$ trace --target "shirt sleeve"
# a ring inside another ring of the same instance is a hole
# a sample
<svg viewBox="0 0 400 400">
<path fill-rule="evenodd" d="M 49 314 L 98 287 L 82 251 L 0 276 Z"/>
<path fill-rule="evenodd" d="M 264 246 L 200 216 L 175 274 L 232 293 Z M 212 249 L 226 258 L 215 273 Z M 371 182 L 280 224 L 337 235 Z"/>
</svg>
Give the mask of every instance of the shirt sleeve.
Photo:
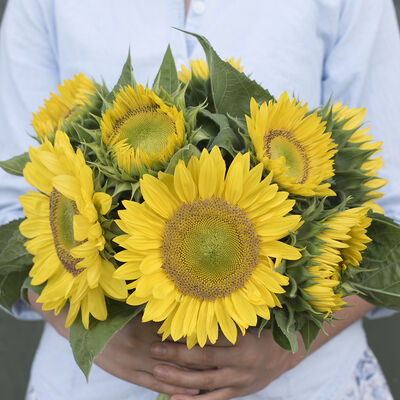
<svg viewBox="0 0 400 400">
<path fill-rule="evenodd" d="M 59 80 L 56 45 L 50 38 L 56 36 L 48 34 L 51 28 L 47 3 L 36 0 L 9 0 L 4 15 L 0 33 L 0 160 L 5 160 L 27 151 L 29 145 L 38 145 L 30 136 L 33 131 L 30 125 L 32 111 L 36 111 L 45 98 L 49 97 L 49 92 L 54 91 Z M 12 220 L 24 216 L 17 197 L 27 192 L 29 186 L 22 177 L 10 175 L 0 169 L 0 224 L 4 224 Z M 36 319 L 41 318 L 22 300 L 18 300 L 13 308 L 14 315 L 18 318 L 25 319 Z M 42 10 L 47 9 L 47 17 Z"/>
<path fill-rule="evenodd" d="M 400 185 L 398 185 L 398 171 L 400 171 L 400 133 L 400 115 L 398 103 L 398 98 L 400 91 L 400 43 L 398 26 L 394 7 L 391 0 L 344 0 L 337 31 L 337 38 L 331 49 L 327 53 L 325 60 L 322 88 L 322 104 L 326 103 L 331 95 L 334 101 L 340 101 L 352 107 L 366 107 L 367 111 L 366 120 L 367 125 L 371 126 L 371 132 L 375 141 L 384 141 L 381 154 L 386 164 L 379 172 L 379 177 L 387 179 L 388 183 L 382 190 L 386 195 L 377 202 L 385 209 L 385 214 L 400 224 Z M 393 315 L 395 311 L 377 307 L 366 316 L 373 319 Z"/>
</svg>

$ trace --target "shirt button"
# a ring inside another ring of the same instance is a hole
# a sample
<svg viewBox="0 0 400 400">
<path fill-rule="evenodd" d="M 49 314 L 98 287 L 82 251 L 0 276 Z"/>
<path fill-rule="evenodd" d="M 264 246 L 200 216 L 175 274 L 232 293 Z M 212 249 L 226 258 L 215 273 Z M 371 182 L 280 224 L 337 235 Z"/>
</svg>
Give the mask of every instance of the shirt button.
<svg viewBox="0 0 400 400">
<path fill-rule="evenodd" d="M 198 15 L 199 15 L 203 14 L 205 10 L 205 6 L 204 2 L 200 1 L 195 1 L 193 4 L 193 12 Z"/>
</svg>

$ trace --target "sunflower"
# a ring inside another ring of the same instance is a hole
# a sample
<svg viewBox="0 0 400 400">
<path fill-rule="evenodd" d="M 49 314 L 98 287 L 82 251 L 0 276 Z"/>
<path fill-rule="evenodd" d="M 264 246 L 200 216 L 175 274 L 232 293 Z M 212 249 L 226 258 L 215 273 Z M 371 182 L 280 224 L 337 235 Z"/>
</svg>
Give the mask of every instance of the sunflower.
<svg viewBox="0 0 400 400">
<path fill-rule="evenodd" d="M 209 153 L 204 149 L 199 160 L 193 156 L 187 166 L 180 160 L 173 175 L 160 172 L 157 178 L 147 174 L 140 181 L 144 202 L 140 204 L 132 201 L 124 201 L 125 210 L 119 212 L 120 220 L 116 222 L 126 234 L 116 238 L 116 242 L 124 249 L 114 257 L 124 263 L 115 273 L 115 277 L 132 281 L 127 287 L 135 290 L 127 299 L 128 305 L 146 304 L 142 321 L 164 321 L 160 329 L 164 339 L 170 335 L 175 341 L 187 336 L 188 348 L 197 343 L 204 346 L 208 337 L 213 344 L 218 338 L 218 324 L 224 335 L 234 344 L 237 337 L 237 324 L 244 334 L 246 327 L 256 325 L 258 315 L 266 319 L 270 318 L 270 307 L 281 306 L 276 294 L 286 292 L 282 287 L 288 284 L 288 278 L 274 270 L 282 259 L 299 259 L 301 255 L 299 249 L 279 241 L 300 226 L 300 215 L 285 215 L 292 210 L 295 201 L 287 200 L 288 192 L 279 192 L 276 184 L 271 184 L 271 176 L 261 181 L 263 169 L 261 163 L 250 170 L 250 154 L 237 154 L 225 177 L 226 165 L 217 146 Z"/>
<path fill-rule="evenodd" d="M 381 198 L 384 194 L 375 190 L 382 188 L 387 182 L 385 179 L 377 178 L 377 172 L 384 164 L 382 157 L 372 157 L 381 150 L 382 141 L 372 142 L 372 135 L 366 133 L 369 131 L 370 127 L 360 129 L 366 114 L 366 108 L 349 108 L 338 103 L 333 106 L 332 111 L 335 117 L 339 121 L 346 121 L 343 126 L 343 129 L 350 130 L 356 130 L 349 139 L 349 142 L 359 144 L 359 148 L 362 150 L 368 150 L 374 152 L 367 161 L 365 161 L 361 167 L 362 172 L 372 178 L 364 184 L 372 190 L 366 194 L 371 199 L 362 204 L 369 207 L 375 212 L 384 214 L 383 210 L 374 200 Z"/>
<path fill-rule="evenodd" d="M 20 200 L 27 218 L 20 225 L 21 234 L 30 239 L 25 244 L 28 251 L 34 255 L 32 268 L 29 274 L 33 285 L 40 285 L 47 282 L 37 302 L 43 303 L 43 310 L 54 310 L 57 315 L 69 299 L 69 309 L 65 327 L 71 326 L 80 309 L 83 324 L 87 329 L 89 325 L 89 314 L 99 320 L 106 320 L 107 310 L 105 302 L 105 295 L 115 299 L 124 300 L 127 296 L 127 289 L 125 283 L 113 278 L 114 268 L 110 262 L 102 258 L 100 254 L 104 247 L 105 241 L 98 218 L 99 214 L 103 215 L 109 211 L 111 204 L 111 196 L 102 192 L 94 192 L 91 168 L 87 166 L 81 151 L 74 152 L 66 134 L 60 131 L 56 131 L 54 147 L 46 137 L 38 149 L 30 147 L 29 153 L 31 161 L 24 168 L 24 176 L 29 184 L 38 189 L 39 192 L 29 191 L 27 195 L 20 196 Z"/>
<path fill-rule="evenodd" d="M 252 97 L 250 106 L 251 116 L 246 116 L 248 131 L 255 149 L 258 161 L 263 163 L 266 169 L 273 172 L 275 180 L 283 187 L 291 193 L 306 196 L 334 196 L 335 192 L 330 189 L 330 183 L 322 183 L 334 175 L 333 162 L 333 157 L 336 152 L 334 143 L 331 139 L 330 133 L 325 133 L 325 125 L 315 113 L 306 116 L 308 111 L 306 105 L 298 104 L 294 98 L 291 102 L 285 91 L 276 102 L 263 103 L 260 108 Z"/>
<path fill-rule="evenodd" d="M 184 144 L 184 119 L 182 111 L 178 111 L 175 106 L 169 107 L 152 91 L 137 84 L 136 89 L 127 86 L 117 95 L 112 108 L 107 110 L 102 116 L 101 127 L 103 142 L 112 148 L 117 159 L 118 165 L 129 173 L 136 168 L 140 169 L 144 167 L 153 168 L 156 163 L 166 163 L 180 146 Z"/>
<path fill-rule="evenodd" d="M 345 303 L 342 299 L 342 294 L 336 293 L 336 289 L 340 282 L 341 273 L 350 265 L 358 266 L 362 258 L 361 251 L 367 247 L 364 245 L 372 240 L 366 235 L 367 229 L 371 223 L 371 219 L 365 216 L 369 207 L 357 207 L 340 212 L 327 219 L 323 224 L 325 228 L 317 237 L 322 243 L 319 256 L 312 259 L 312 266 L 308 268 L 309 272 L 314 275 L 313 284 L 304 290 L 315 299 L 309 302 L 314 308 L 322 312 L 329 314 L 342 308 Z"/>
<path fill-rule="evenodd" d="M 178 72 L 178 77 L 181 82 L 186 83 L 191 80 L 193 75 L 198 79 L 203 80 L 207 80 L 209 76 L 209 69 L 207 63 L 202 59 L 198 59 L 196 60 L 190 60 L 190 70 L 182 64 L 181 67 L 182 70 Z M 243 68 L 240 64 L 241 59 L 235 60 L 233 57 L 229 59 L 225 59 L 225 61 L 232 65 L 234 68 L 240 72 L 243 72 Z"/>
<path fill-rule="evenodd" d="M 38 136 L 41 140 L 55 133 L 57 129 L 61 128 L 62 121 L 74 114 L 77 110 L 90 102 L 89 97 L 95 93 L 95 86 L 84 74 L 80 73 L 70 80 L 64 80 L 63 85 L 57 85 L 59 95 L 52 93 L 50 99 L 44 101 L 45 107 L 39 107 L 39 112 L 33 114 L 33 118 L 31 122 L 34 129 Z"/>
</svg>

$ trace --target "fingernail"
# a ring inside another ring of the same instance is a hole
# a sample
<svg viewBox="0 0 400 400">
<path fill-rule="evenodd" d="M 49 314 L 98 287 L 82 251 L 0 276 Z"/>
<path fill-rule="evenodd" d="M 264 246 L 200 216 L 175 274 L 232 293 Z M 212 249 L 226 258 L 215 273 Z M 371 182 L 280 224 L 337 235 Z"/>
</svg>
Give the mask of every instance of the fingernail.
<svg viewBox="0 0 400 400">
<path fill-rule="evenodd" d="M 159 377 L 162 378 L 166 378 L 168 375 L 168 370 L 167 372 L 166 368 L 160 367 L 156 367 L 154 370 L 154 374 Z"/>
<path fill-rule="evenodd" d="M 166 354 L 166 350 L 165 346 L 159 345 L 155 345 L 157 346 L 153 346 L 151 349 L 152 354 L 156 356 L 162 356 Z"/>
</svg>

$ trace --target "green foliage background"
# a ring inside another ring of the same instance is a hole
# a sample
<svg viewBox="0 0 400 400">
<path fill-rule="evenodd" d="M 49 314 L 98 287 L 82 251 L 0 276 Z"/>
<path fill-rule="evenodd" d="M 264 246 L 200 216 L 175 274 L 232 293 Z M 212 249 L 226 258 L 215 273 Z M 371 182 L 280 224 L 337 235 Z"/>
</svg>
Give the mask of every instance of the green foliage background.
<svg viewBox="0 0 400 400">
<path fill-rule="evenodd" d="M 1 399 L 23 400 L 29 376 L 29 371 L 33 356 L 42 331 L 42 323 L 17 321 L 0 310 L 0 377 Z M 377 320 L 365 320 L 364 324 L 366 328 L 369 343 L 379 360 L 390 385 L 394 398 L 400 398 L 400 377 L 398 373 L 400 365 L 400 346 L 397 345 L 400 328 L 400 314 L 391 317 Z M 6 4 L 6 0 L 0 0 L 0 19 Z M 398 14 L 400 14 L 400 0 L 394 0 Z"/>
</svg>

